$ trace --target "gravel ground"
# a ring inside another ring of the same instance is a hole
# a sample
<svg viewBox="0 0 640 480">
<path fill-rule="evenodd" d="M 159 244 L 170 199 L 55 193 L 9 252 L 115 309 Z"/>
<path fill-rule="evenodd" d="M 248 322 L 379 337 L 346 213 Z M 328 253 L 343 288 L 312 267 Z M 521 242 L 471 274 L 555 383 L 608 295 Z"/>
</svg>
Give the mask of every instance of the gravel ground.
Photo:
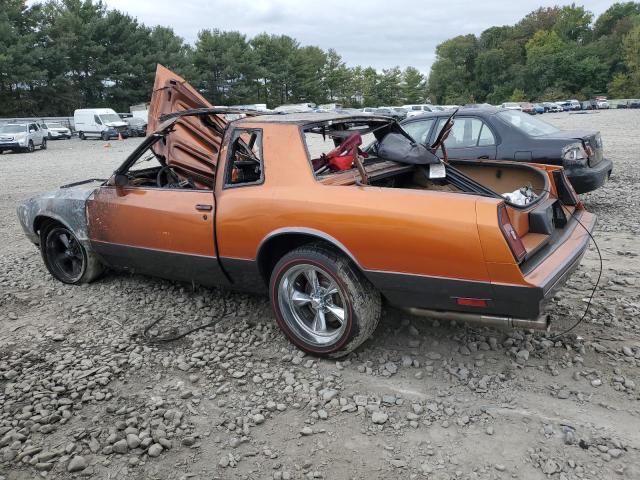
<svg viewBox="0 0 640 480">
<path fill-rule="evenodd" d="M 0 480 L 13 479 L 87 477 L 103 479 L 246 479 L 359 478 L 500 479 L 640 479 L 639 391 L 640 353 L 639 235 L 640 111 L 606 111 L 584 115 L 548 114 L 543 118 L 562 127 L 601 130 L 607 156 L 615 162 L 613 177 L 603 189 L 583 197 L 589 209 L 600 216 L 596 236 L 605 263 L 601 283 L 586 321 L 569 336 L 552 342 L 549 335 L 518 331 L 499 331 L 412 318 L 388 309 L 373 338 L 353 354 L 339 362 L 308 357 L 291 347 L 276 327 L 266 299 L 142 277 L 111 274 L 89 286 L 69 287 L 51 279 L 35 248 L 24 238 L 14 213 L 17 203 L 30 195 L 84 178 L 106 177 L 140 141 L 110 142 L 74 140 L 50 142 L 48 151 L 0 156 L 0 374 Z M 582 315 L 600 263 L 592 247 L 580 268 L 551 305 L 556 331 L 569 326 Z M 147 343 L 138 335 L 150 321 L 161 318 L 160 325 L 187 325 L 217 316 L 226 308 L 227 315 L 218 325 L 165 345 Z"/>
</svg>

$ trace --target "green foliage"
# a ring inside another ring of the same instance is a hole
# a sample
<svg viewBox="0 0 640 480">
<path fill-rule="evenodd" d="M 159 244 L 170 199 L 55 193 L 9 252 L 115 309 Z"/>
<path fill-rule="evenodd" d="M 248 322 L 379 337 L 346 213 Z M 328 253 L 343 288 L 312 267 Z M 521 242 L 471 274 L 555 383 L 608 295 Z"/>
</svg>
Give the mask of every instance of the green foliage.
<svg viewBox="0 0 640 480">
<path fill-rule="evenodd" d="M 48 0 L 27 6 L 23 0 L 2 0 L 0 11 L 0 116 L 48 115 L 70 115 L 75 108 L 108 106 L 120 111 L 127 111 L 129 105 L 149 101 L 157 62 L 161 63 L 191 81 L 215 105 L 266 103 L 271 107 L 286 103 L 309 102 L 318 103 L 337 102 L 347 106 L 379 106 L 424 101 L 426 94 L 425 78 L 416 68 L 409 67 L 403 72 L 397 67 L 379 72 L 369 67 L 348 67 L 335 50 L 324 51 L 317 46 L 302 46 L 292 37 L 263 33 L 249 39 L 238 31 L 201 30 L 192 48 L 168 26 L 147 27 L 127 14 L 108 8 L 101 0 Z"/>
<path fill-rule="evenodd" d="M 478 36 L 455 37 L 440 44 L 436 50 L 437 58 L 429 74 L 428 93 L 440 103 L 471 101 L 497 103 L 516 97 L 531 100 L 557 100 L 565 98 L 589 98 L 596 94 L 606 92 L 615 97 L 624 91 L 639 97 L 640 29 L 640 2 L 615 3 L 593 22 L 592 13 L 574 4 L 562 7 L 540 8 L 530 13 L 513 26 L 490 27 Z"/>
</svg>

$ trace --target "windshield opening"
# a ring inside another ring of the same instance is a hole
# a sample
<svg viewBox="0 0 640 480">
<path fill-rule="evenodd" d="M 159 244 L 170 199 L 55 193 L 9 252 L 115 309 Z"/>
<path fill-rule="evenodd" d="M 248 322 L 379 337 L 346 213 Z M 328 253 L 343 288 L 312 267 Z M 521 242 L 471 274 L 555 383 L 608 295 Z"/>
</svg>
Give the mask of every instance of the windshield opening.
<svg viewBox="0 0 640 480">
<path fill-rule="evenodd" d="M 59 123 L 46 123 L 46 126 L 49 128 L 65 128 Z"/>
<path fill-rule="evenodd" d="M 26 131 L 26 125 L 17 125 L 13 124 L 15 125 L 7 125 L 0 127 L 0 133 L 21 133 Z"/>
<path fill-rule="evenodd" d="M 116 114 L 104 114 L 99 116 L 102 122 L 105 123 L 119 122 L 122 121 L 120 117 Z"/>
<path fill-rule="evenodd" d="M 503 121 L 530 136 L 536 137 L 554 133 L 559 131 L 559 129 L 545 122 L 520 111 L 510 110 L 497 113 L 497 116 Z"/>
</svg>

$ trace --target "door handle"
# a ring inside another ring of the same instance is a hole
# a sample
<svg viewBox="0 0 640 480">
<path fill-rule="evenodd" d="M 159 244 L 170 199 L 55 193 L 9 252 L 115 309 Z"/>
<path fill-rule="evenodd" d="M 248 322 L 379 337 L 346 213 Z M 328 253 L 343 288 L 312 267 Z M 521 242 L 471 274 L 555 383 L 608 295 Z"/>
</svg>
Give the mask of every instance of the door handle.
<svg viewBox="0 0 640 480">
<path fill-rule="evenodd" d="M 213 209 L 212 205 L 206 204 L 196 204 L 195 208 L 199 211 L 210 211 Z"/>
</svg>

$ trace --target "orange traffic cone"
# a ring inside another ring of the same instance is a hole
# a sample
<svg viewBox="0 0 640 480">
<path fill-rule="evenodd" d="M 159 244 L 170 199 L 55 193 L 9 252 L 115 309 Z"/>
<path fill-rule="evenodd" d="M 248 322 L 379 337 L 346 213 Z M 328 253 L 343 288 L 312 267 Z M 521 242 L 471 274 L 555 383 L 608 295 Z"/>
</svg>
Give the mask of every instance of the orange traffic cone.
<svg viewBox="0 0 640 480">
<path fill-rule="evenodd" d="M 110 148 L 111 146 L 112 145 L 108 142 L 104 144 L 103 147 L 106 148 Z"/>
<path fill-rule="evenodd" d="M 118 134 L 118 139 L 119 141 L 123 141 L 123 138 L 120 132 Z"/>
</svg>

